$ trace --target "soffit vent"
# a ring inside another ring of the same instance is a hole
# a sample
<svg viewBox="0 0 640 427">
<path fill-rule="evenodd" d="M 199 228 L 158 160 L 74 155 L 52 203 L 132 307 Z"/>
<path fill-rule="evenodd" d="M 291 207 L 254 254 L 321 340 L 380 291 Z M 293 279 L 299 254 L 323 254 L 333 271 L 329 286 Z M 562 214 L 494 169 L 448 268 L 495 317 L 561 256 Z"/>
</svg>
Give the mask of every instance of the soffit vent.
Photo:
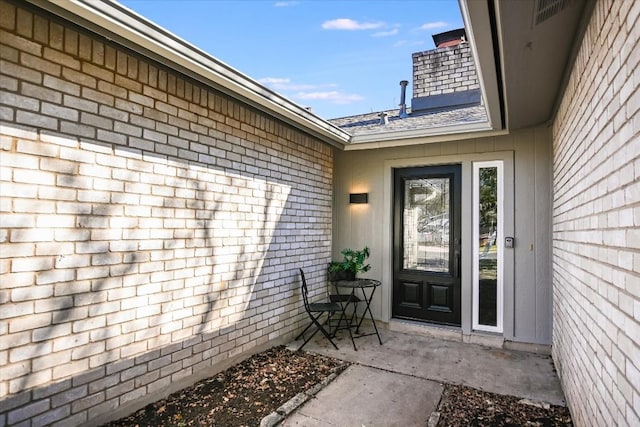
<svg viewBox="0 0 640 427">
<path fill-rule="evenodd" d="M 569 6 L 572 0 L 536 0 L 536 7 L 534 15 L 534 26 L 538 25 L 546 21 L 559 13 Z"/>
</svg>

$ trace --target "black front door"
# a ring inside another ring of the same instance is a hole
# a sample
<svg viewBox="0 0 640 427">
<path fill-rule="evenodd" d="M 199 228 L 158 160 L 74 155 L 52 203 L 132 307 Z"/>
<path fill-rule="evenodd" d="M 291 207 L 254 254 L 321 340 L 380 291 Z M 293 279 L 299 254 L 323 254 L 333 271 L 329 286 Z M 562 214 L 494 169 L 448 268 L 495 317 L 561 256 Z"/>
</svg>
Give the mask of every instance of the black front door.
<svg viewBox="0 0 640 427">
<path fill-rule="evenodd" d="M 456 165 L 434 166 L 398 169 L 394 170 L 394 268 L 393 317 L 419 320 L 459 326 L 461 321 L 460 308 L 460 247 L 461 165 Z"/>
</svg>

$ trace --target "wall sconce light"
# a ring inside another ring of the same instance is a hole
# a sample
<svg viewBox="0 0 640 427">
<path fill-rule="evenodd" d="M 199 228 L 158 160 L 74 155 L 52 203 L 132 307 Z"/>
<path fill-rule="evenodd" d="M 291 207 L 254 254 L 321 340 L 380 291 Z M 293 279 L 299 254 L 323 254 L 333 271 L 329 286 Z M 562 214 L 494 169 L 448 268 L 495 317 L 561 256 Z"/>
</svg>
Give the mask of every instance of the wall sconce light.
<svg viewBox="0 0 640 427">
<path fill-rule="evenodd" d="M 368 202 L 368 193 L 351 193 L 349 196 L 349 203 L 352 204 L 367 204 Z"/>
</svg>

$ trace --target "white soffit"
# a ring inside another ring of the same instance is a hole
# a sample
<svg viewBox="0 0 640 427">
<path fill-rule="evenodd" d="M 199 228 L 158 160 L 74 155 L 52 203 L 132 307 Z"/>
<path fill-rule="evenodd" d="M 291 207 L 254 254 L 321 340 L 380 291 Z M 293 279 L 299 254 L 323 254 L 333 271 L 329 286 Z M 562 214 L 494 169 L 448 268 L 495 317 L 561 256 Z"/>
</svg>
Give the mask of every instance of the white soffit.
<svg viewBox="0 0 640 427">
<path fill-rule="evenodd" d="M 470 0 L 459 0 L 460 8 L 474 58 L 483 100 L 486 108 L 490 129 L 496 131 L 507 127 L 502 118 L 501 97 L 499 87 L 499 71 L 496 67 L 496 60 L 498 53 L 494 49 L 494 39 L 488 1 Z"/>
<path fill-rule="evenodd" d="M 587 0 L 491 0 L 495 13 L 495 30 L 500 52 L 501 80 L 508 129 L 512 130 L 548 124 L 555 114 L 555 110 L 564 90 L 564 83 L 570 72 L 584 30 L 584 26 L 595 1 Z M 471 4 L 475 4 L 475 0 L 466 0 Z"/>
</svg>

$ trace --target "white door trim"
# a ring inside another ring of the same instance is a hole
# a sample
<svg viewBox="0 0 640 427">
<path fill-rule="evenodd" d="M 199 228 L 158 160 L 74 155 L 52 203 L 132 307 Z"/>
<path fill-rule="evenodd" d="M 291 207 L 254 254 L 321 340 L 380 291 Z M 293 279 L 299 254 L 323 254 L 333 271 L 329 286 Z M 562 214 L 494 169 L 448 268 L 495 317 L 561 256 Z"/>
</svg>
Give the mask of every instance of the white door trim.
<svg viewBox="0 0 640 427">
<path fill-rule="evenodd" d="M 382 282 L 389 285 L 381 288 L 381 320 L 388 323 L 391 319 L 393 287 L 393 169 L 398 168 L 439 165 L 444 164 L 462 164 L 462 175 L 461 232 L 462 236 L 461 253 L 461 328 L 463 333 L 468 334 L 472 332 L 472 259 L 473 254 L 471 238 L 472 232 L 472 198 L 473 178 L 472 165 L 474 161 L 483 161 L 502 160 L 504 167 L 504 235 L 514 235 L 514 151 L 500 151 L 495 152 L 407 158 L 388 160 L 384 162 L 382 237 Z M 504 264 L 504 330 L 503 334 L 506 339 L 513 337 L 513 292 L 514 262 L 513 251 L 505 253 Z"/>
</svg>

